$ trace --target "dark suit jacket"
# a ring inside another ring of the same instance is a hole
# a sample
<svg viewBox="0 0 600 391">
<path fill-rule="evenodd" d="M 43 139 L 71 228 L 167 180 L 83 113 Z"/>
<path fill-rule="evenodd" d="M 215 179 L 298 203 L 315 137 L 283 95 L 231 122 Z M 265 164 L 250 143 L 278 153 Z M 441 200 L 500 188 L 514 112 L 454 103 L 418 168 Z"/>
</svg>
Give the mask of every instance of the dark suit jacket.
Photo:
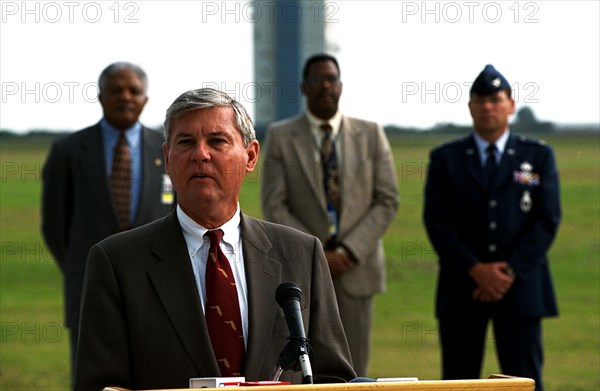
<svg viewBox="0 0 600 391">
<path fill-rule="evenodd" d="M 220 375 L 211 345 L 186 245 L 176 213 L 143 227 L 113 236 L 93 247 L 90 252 L 84 287 L 79 345 L 75 376 L 75 390 L 91 390 L 113 385 L 134 389 L 186 388 L 190 377 L 215 377 Z M 289 335 L 284 315 L 274 298 L 277 286 L 284 281 L 295 281 L 302 291 L 302 315 L 307 336 L 310 340 L 314 355 L 312 366 L 316 381 L 334 381 L 349 380 L 354 377 L 349 351 L 339 316 L 332 284 L 322 249 L 317 239 L 290 228 L 258 220 L 242 215 L 241 231 L 248 292 L 249 329 L 244 374 L 247 380 L 268 380 Z M 300 383 L 302 375 L 285 372 L 282 377 Z"/>
<path fill-rule="evenodd" d="M 77 328 L 79 317 L 80 297 L 86 259 L 90 247 L 94 244 L 118 231 L 118 224 L 108 185 L 102 137 L 100 125 L 97 124 L 56 141 L 53 145 L 43 169 L 42 232 L 48 246 L 64 274 L 66 322 L 68 327 Z M 142 150 L 143 172 L 141 191 L 134 226 L 138 226 L 152 221 L 167 214 L 174 206 L 161 202 L 162 178 L 164 171 L 162 148 L 163 135 L 146 127 L 142 129 Z"/>
<path fill-rule="evenodd" d="M 344 116 L 341 124 L 342 170 L 340 175 L 341 203 L 338 242 L 354 255 L 358 265 L 336 279 L 336 283 L 342 286 L 347 293 L 355 297 L 370 296 L 385 289 L 385 261 L 382 237 L 395 216 L 399 202 L 395 166 L 390 146 L 381 126 L 376 123 Z M 321 164 L 307 117 L 303 114 L 271 125 L 268 130 L 264 150 L 261 196 L 263 214 L 267 220 L 290 226 L 316 236 L 323 242 L 328 238 L 328 219 L 325 194 L 322 182 Z"/>
<path fill-rule="evenodd" d="M 557 307 L 546 254 L 556 234 L 561 214 L 560 209 L 558 174 L 552 149 L 545 144 L 510 134 L 492 189 L 486 189 L 479 155 L 472 136 L 442 145 L 431 152 L 429 170 L 425 192 L 424 221 L 431 241 L 438 254 L 440 267 L 438 284 L 436 313 L 438 317 L 484 314 L 495 316 L 543 317 L 557 315 Z M 467 270 L 478 261 L 486 262 L 506 260 L 516 274 L 515 282 L 503 299 L 496 304 L 484 304 L 471 298 L 475 284 Z"/>
</svg>

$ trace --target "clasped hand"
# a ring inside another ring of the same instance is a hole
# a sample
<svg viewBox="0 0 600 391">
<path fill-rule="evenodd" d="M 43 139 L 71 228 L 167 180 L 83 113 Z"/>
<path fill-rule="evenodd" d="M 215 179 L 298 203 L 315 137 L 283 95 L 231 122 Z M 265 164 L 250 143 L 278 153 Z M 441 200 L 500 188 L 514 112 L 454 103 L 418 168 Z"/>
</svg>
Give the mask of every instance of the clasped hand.
<svg viewBox="0 0 600 391">
<path fill-rule="evenodd" d="M 334 279 L 340 276 L 346 272 L 354 266 L 354 262 L 350 258 L 349 254 L 336 251 L 332 251 L 326 250 L 325 253 L 326 257 L 329 267 L 332 278 Z"/>
<path fill-rule="evenodd" d="M 511 287 L 514 281 L 512 270 L 506 261 L 501 261 L 489 263 L 477 263 L 468 272 L 477 284 L 472 296 L 474 300 L 478 300 L 484 302 L 497 302 L 501 300 Z"/>
</svg>

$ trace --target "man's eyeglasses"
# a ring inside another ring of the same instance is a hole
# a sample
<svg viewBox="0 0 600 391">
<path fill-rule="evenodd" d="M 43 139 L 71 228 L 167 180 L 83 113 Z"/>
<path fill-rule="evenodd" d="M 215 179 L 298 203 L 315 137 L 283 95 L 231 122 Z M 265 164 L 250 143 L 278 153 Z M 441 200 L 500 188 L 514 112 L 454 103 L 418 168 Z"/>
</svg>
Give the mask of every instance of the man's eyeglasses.
<svg viewBox="0 0 600 391">
<path fill-rule="evenodd" d="M 325 81 L 329 83 L 330 84 L 339 84 L 341 79 L 337 76 L 312 76 L 306 79 L 307 83 L 315 85 L 320 84 L 321 84 Z"/>
</svg>

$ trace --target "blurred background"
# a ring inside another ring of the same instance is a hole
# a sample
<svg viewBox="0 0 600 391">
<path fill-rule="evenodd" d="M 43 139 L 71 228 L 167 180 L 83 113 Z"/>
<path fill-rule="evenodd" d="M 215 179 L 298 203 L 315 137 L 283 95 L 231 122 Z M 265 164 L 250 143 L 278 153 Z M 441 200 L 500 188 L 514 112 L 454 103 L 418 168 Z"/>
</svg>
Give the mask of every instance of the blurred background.
<svg viewBox="0 0 600 391">
<path fill-rule="evenodd" d="M 433 306 L 438 261 L 421 224 L 423 190 L 430 148 L 471 130 L 467 104 L 470 84 L 487 63 L 493 64 L 510 81 L 518 108 L 510 130 L 548 141 L 555 150 L 561 178 L 563 221 L 550 255 L 561 315 L 544 322 L 546 390 L 600 390 L 600 96 L 600 1 L 580 1 L 323 1 L 319 0 L 229 1 L 0 1 L 0 12 L 0 390 L 69 389 L 68 334 L 63 325 L 62 277 L 39 232 L 41 172 L 51 142 L 60 135 L 97 123 L 102 116 L 97 97 L 97 77 L 109 63 L 124 60 L 137 63 L 148 72 L 150 99 L 140 119 L 143 124 L 160 129 L 167 106 L 183 91 L 200 87 L 215 87 L 230 93 L 249 108 L 260 136 L 269 122 L 302 111 L 303 100 L 298 87 L 303 60 L 315 52 L 329 52 L 339 59 L 344 86 L 340 107 L 345 114 L 383 123 L 393 148 L 400 189 L 400 210 L 384 237 L 387 258 L 388 290 L 377 297 L 370 377 L 416 376 L 423 380 L 440 378 L 439 344 Z M 248 177 L 241 196 L 242 210 L 260 218 L 259 196 L 260 168 Z M 491 335 L 482 376 L 500 372 L 494 356 L 494 341 Z"/>
<path fill-rule="evenodd" d="M 141 118 L 144 125 L 158 127 L 163 123 L 165 109 L 182 91 L 210 85 L 230 92 L 250 109 L 259 130 L 271 121 L 300 111 L 303 102 L 298 86 L 303 60 L 315 52 L 329 52 L 339 58 L 344 86 L 341 107 L 344 113 L 394 126 L 428 128 L 449 123 L 470 124 L 466 106 L 470 84 L 487 63 L 493 64 L 511 82 L 518 107 L 529 106 L 538 120 L 564 124 L 598 124 L 600 116 L 599 81 L 599 1 L 366 1 L 283 0 L 279 1 L 95 1 L 56 2 L 46 1 L 1 1 L 0 52 L 1 106 L 0 129 L 21 132 L 36 129 L 59 131 L 79 129 L 97 121 L 101 115 L 96 82 L 101 70 L 111 62 L 125 60 L 140 64 L 148 73 L 150 100 Z"/>
</svg>

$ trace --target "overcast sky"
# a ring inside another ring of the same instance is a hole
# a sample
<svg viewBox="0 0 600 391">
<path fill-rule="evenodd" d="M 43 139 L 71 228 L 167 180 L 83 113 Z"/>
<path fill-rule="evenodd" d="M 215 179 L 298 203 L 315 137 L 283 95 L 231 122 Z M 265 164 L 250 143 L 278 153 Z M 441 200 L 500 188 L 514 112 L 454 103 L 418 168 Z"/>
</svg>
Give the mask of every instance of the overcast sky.
<svg viewBox="0 0 600 391">
<path fill-rule="evenodd" d="M 600 122 L 600 19 L 599 1 L 345 1 L 326 1 L 324 7 L 299 16 L 309 18 L 324 16 L 331 50 L 340 61 L 344 86 L 341 108 L 344 113 L 388 124 L 423 127 L 447 122 L 470 124 L 467 107 L 469 85 L 486 64 L 490 63 L 503 73 L 513 87 L 518 106 L 529 105 L 540 120 L 576 124 Z M 1 1 L 0 50 L 0 128 L 23 132 L 32 129 L 74 130 L 96 123 L 102 117 L 96 87 L 97 78 L 102 69 L 112 61 L 127 60 L 140 64 L 148 72 L 150 100 L 140 120 L 146 125 L 157 126 L 162 123 L 166 107 L 184 90 L 215 84 L 235 94 L 253 113 L 255 94 L 248 93 L 253 82 L 253 25 L 260 18 L 269 18 L 269 11 L 257 3 L 241 1 L 110 1 Z M 275 0 L 270 7 L 285 6 Z"/>
</svg>

